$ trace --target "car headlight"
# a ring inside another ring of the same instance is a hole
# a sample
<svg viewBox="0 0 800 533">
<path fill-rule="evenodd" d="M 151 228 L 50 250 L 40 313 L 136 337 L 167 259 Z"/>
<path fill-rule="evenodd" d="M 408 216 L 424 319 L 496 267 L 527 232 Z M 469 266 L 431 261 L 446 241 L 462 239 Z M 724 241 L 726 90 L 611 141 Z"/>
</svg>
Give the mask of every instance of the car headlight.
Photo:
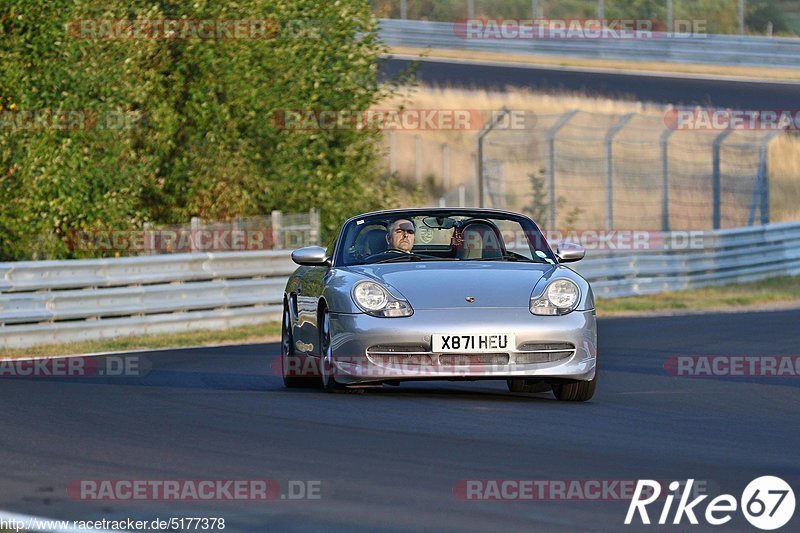
<svg viewBox="0 0 800 533">
<path fill-rule="evenodd" d="M 577 285 L 569 279 L 557 279 L 549 284 L 545 289 L 541 296 L 531 298 L 530 307 L 531 313 L 538 315 L 564 315 L 574 310 L 578 305 L 580 298 L 580 291 Z"/>
<path fill-rule="evenodd" d="M 413 314 L 413 310 L 408 302 L 394 297 L 382 286 L 378 283 L 371 281 L 363 281 L 356 284 L 353 288 L 352 294 L 354 303 L 366 313 L 374 316 L 383 317 L 405 317 Z"/>
</svg>

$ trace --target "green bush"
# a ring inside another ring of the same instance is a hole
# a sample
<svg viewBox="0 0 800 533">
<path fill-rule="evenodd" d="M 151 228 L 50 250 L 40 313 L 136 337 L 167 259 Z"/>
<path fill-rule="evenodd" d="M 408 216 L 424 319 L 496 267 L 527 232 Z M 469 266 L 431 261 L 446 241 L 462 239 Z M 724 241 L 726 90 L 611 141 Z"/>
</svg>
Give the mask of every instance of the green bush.
<svg viewBox="0 0 800 533">
<path fill-rule="evenodd" d="M 379 177 L 379 131 L 291 131 L 279 128 L 273 117 L 283 109 L 366 109 L 385 95 L 377 80 L 377 60 L 385 50 L 376 37 L 376 26 L 367 0 L 243 0 L 239 2 L 143 0 L 5 0 L 0 7 L 0 107 L 0 216 L 0 260 L 89 256 L 102 253 L 70 250 L 69 237 L 76 231 L 138 229 L 143 222 L 184 223 L 193 215 L 214 219 L 263 214 L 275 209 L 302 211 L 321 206 L 323 226 L 328 233 L 346 216 L 371 208 L 396 205 L 399 197 L 393 183 Z M 114 40 L 76 37 L 82 19 L 137 19 L 266 19 L 278 22 L 283 29 L 271 38 L 239 40 L 178 39 Z M 88 124 L 97 116 L 100 126 L 109 114 L 128 118 L 128 128 L 14 128 L 13 113 L 44 110 L 83 112 Z"/>
</svg>

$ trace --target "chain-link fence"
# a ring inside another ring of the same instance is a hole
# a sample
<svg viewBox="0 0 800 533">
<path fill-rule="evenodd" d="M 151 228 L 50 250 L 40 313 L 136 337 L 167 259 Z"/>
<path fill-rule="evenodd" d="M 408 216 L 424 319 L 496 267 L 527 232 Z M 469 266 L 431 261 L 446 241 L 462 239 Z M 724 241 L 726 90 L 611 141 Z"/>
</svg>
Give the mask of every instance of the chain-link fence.
<svg viewBox="0 0 800 533">
<path fill-rule="evenodd" d="M 716 131 L 678 131 L 666 127 L 663 118 L 632 113 L 621 115 L 572 111 L 557 115 L 539 115 L 533 128 L 518 130 L 507 129 L 489 132 L 484 141 L 483 154 L 484 185 L 489 206 L 530 212 L 541 217 L 549 227 L 589 227 L 611 229 L 618 227 L 660 230 L 726 228 L 769 222 L 769 184 L 766 152 L 774 133 L 763 131 L 726 130 Z"/>
<path fill-rule="evenodd" d="M 770 173 L 768 151 L 771 140 L 784 133 L 764 130 L 686 130 L 669 128 L 663 115 L 639 113 L 615 114 L 574 110 L 559 114 L 526 114 L 523 128 L 502 127 L 486 132 L 481 146 L 467 151 L 463 143 L 450 145 L 424 141 L 419 134 L 389 133 L 389 170 L 429 188 L 443 206 L 474 206 L 480 203 L 477 184 L 483 173 L 484 205 L 527 213 L 547 228 L 633 228 L 653 230 L 721 229 L 770 222 Z M 482 167 L 475 164 L 480 151 Z"/>
</svg>

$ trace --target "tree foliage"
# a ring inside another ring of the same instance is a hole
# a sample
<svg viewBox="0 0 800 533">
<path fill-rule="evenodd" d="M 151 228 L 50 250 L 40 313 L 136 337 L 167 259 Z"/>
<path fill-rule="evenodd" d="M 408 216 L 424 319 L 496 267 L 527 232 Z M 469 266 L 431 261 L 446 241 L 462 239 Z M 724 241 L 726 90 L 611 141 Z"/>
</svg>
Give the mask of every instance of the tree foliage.
<svg viewBox="0 0 800 533">
<path fill-rule="evenodd" d="M 0 7 L 0 113 L 5 112 L 0 135 L 0 259 L 71 257 L 89 252 L 70 251 L 69 240 L 73 232 L 138 228 L 145 221 L 164 223 L 186 222 L 193 215 L 217 219 L 268 213 L 274 209 L 295 211 L 321 206 L 324 228 L 330 232 L 342 218 L 356 212 L 397 203 L 397 192 L 392 184 L 379 178 L 379 132 L 362 130 L 300 131 L 279 128 L 274 117 L 280 110 L 366 109 L 385 95 L 377 79 L 377 60 L 385 50 L 378 40 L 368 0 L 242 0 L 238 2 L 153 0 L 5 0 Z M 74 31 L 82 19 L 180 19 L 208 20 L 237 19 L 274 21 L 280 29 L 265 39 L 102 39 Z M 85 122 L 82 128 L 17 127 L 8 113 L 39 112 L 78 113 Z"/>
</svg>

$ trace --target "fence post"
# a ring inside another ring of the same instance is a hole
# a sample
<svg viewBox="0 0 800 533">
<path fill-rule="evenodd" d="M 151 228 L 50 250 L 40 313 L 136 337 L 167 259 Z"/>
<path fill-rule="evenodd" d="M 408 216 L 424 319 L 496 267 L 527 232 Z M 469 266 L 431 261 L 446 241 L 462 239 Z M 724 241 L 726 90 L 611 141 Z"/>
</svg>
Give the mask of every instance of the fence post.
<svg viewBox="0 0 800 533">
<path fill-rule="evenodd" d="M 389 153 L 390 175 L 394 175 L 397 171 L 396 148 L 396 133 L 393 129 L 388 132 L 389 142 Z"/>
<path fill-rule="evenodd" d="M 628 113 L 620 118 L 618 122 L 607 131 L 605 138 L 606 168 L 606 230 L 613 230 L 613 151 L 612 149 L 614 137 L 636 113 Z"/>
<path fill-rule="evenodd" d="M 769 174 L 768 153 L 769 145 L 773 138 L 778 133 L 773 131 L 765 138 L 761 145 L 759 154 L 760 160 L 759 171 L 761 179 L 760 212 L 762 225 L 769 224 L 770 220 L 770 183 Z"/>
<path fill-rule="evenodd" d="M 312 208 L 309 212 L 309 223 L 310 227 L 309 234 L 309 245 L 320 245 L 321 226 L 321 222 L 320 211 L 318 208 Z"/>
<path fill-rule="evenodd" d="M 484 207 L 484 185 L 483 162 L 483 145 L 484 137 L 493 130 L 504 116 L 511 112 L 505 105 L 493 118 L 490 122 L 482 127 L 478 135 L 476 146 L 477 158 L 476 163 L 478 207 L 480 208 Z"/>
<path fill-rule="evenodd" d="M 418 184 L 422 182 L 422 144 L 421 137 L 418 133 L 415 136 L 415 179 Z"/>
<path fill-rule="evenodd" d="M 549 154 L 548 173 L 548 188 L 549 220 L 548 222 L 550 230 L 555 229 L 556 223 L 556 207 L 557 202 L 556 193 L 555 168 L 555 138 L 558 132 L 578 113 L 578 109 L 574 109 L 561 116 L 558 121 L 547 131 L 546 138 L 548 145 Z"/>
<path fill-rule="evenodd" d="M 661 204 L 662 216 L 662 232 L 670 232 L 669 209 L 669 159 L 668 144 L 669 138 L 674 130 L 667 128 L 660 136 L 661 157 L 662 175 L 662 200 Z"/>
<path fill-rule="evenodd" d="M 190 249 L 193 254 L 199 251 L 197 243 L 199 237 L 199 233 L 202 228 L 202 221 L 201 217 L 193 216 L 190 222 L 190 230 L 191 240 L 190 238 L 191 247 Z"/>
<path fill-rule="evenodd" d="M 466 190 L 465 185 L 461 184 L 458 188 L 458 206 L 461 207 L 465 207 L 466 205 Z"/>
<path fill-rule="evenodd" d="M 450 149 L 448 144 L 444 143 L 442 146 L 442 172 L 443 186 L 444 190 L 449 190 L 450 186 Z"/>
<path fill-rule="evenodd" d="M 282 230 L 281 232 L 282 224 L 282 212 L 278 210 L 273 210 L 271 214 L 271 220 L 273 245 L 273 249 L 282 249 Z"/>
<path fill-rule="evenodd" d="M 733 131 L 729 129 L 724 131 L 717 136 L 713 142 L 713 171 L 712 178 L 713 200 L 713 229 L 720 229 L 721 225 L 721 172 L 720 147 L 722 143 Z"/>
<path fill-rule="evenodd" d="M 153 240 L 153 236 L 151 230 L 152 226 L 150 222 L 144 222 L 143 227 L 143 255 L 151 255 L 155 253 L 154 249 L 155 247 Z"/>
</svg>

